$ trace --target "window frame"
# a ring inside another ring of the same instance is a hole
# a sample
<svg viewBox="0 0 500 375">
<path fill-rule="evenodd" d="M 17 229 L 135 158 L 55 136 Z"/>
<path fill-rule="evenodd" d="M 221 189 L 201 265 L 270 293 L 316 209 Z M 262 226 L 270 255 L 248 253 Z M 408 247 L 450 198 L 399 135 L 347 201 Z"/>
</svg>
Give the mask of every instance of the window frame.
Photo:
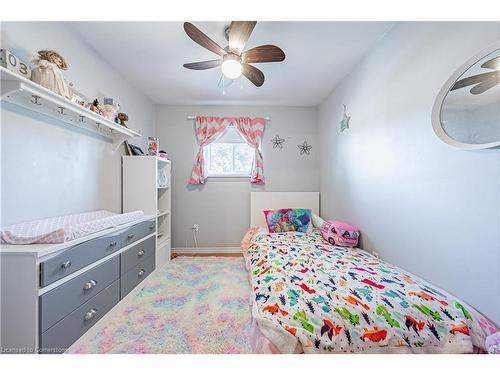
<svg viewBox="0 0 500 375">
<path fill-rule="evenodd" d="M 251 164 L 249 172 L 247 174 L 243 173 L 236 172 L 226 173 L 210 173 L 210 169 L 211 151 L 210 147 L 215 144 L 219 142 L 213 142 L 208 145 L 204 147 L 204 153 L 205 165 L 204 165 L 206 173 L 206 178 L 223 179 L 250 179 L 253 167 L 253 163 L 255 163 L 255 155 L 253 155 Z M 235 157 L 234 149 L 234 145 L 239 144 L 245 144 L 247 147 L 252 148 L 248 144 L 244 143 L 228 142 L 220 142 L 222 144 L 228 144 L 232 145 L 232 164 L 234 169 L 234 155 Z"/>
</svg>

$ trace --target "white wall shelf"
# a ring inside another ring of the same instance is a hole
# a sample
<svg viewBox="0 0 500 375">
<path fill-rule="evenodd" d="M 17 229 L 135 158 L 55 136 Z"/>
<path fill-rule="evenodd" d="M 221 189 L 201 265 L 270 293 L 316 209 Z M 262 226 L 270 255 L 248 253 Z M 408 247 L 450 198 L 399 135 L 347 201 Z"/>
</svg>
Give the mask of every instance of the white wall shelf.
<svg viewBox="0 0 500 375">
<path fill-rule="evenodd" d="M 14 104 L 34 112 L 43 114 L 56 119 L 70 125 L 90 131 L 101 135 L 113 141 L 113 151 L 116 151 L 123 142 L 128 139 L 134 137 L 141 137 L 140 133 L 131 129 L 124 127 L 61 96 L 33 82 L 28 79 L 8 70 L 4 67 L 0 67 L 1 86 L 1 100 L 7 102 Z"/>
</svg>

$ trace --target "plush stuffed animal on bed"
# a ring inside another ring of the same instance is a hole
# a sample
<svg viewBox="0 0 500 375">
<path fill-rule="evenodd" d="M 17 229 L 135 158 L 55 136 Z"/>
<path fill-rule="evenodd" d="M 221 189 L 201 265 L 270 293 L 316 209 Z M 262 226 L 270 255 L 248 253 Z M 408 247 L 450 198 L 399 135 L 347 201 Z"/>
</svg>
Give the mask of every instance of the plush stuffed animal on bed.
<svg viewBox="0 0 500 375">
<path fill-rule="evenodd" d="M 345 223 L 338 221 L 331 220 L 324 222 L 320 229 L 320 230 L 324 239 L 333 245 L 343 246 L 348 247 L 354 247 L 358 244 L 359 234 L 359 229 L 355 226 Z"/>
</svg>

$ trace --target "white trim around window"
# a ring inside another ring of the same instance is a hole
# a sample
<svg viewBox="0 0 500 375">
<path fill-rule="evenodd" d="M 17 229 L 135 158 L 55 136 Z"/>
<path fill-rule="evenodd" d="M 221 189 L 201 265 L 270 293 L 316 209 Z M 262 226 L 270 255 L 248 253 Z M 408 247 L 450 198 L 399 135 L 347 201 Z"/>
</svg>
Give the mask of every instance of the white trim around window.
<svg viewBox="0 0 500 375">
<path fill-rule="evenodd" d="M 231 172 L 231 171 L 224 173 L 217 172 L 210 169 L 211 165 L 211 147 L 215 145 L 220 144 L 231 145 L 232 156 L 229 170 L 234 170 L 235 166 L 235 155 L 234 146 L 237 145 L 239 146 L 244 145 L 249 148 L 250 152 L 254 150 L 245 143 L 237 142 L 217 142 L 217 141 L 205 146 L 205 164 L 206 178 L 211 178 L 221 180 L 243 180 L 250 179 L 251 172 L 254 161 L 254 152 L 251 152 L 252 158 L 251 162 L 248 166 L 248 172 L 243 173 L 239 171 L 237 172 Z"/>
</svg>

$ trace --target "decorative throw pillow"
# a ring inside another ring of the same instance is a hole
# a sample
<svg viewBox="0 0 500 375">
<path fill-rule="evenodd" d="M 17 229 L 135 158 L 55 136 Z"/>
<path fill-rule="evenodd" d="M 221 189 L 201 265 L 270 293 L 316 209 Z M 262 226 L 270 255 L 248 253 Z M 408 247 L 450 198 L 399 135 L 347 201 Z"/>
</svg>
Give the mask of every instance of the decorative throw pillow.
<svg viewBox="0 0 500 375">
<path fill-rule="evenodd" d="M 313 227 L 320 229 L 321 229 L 324 224 L 325 224 L 325 220 L 318 215 L 317 215 L 313 213 L 311 215 L 311 219 Z"/>
<path fill-rule="evenodd" d="M 338 221 L 330 220 L 325 222 L 320 229 L 322 234 L 323 238 L 331 244 L 340 246 L 345 247 L 353 247 L 357 246 L 359 237 L 359 230 L 356 226 L 345 223 Z"/>
<path fill-rule="evenodd" d="M 287 209 L 269 210 L 264 210 L 269 233 L 289 232 L 290 231 L 307 232 L 311 221 L 311 209 L 297 209 L 285 208 Z"/>
</svg>

